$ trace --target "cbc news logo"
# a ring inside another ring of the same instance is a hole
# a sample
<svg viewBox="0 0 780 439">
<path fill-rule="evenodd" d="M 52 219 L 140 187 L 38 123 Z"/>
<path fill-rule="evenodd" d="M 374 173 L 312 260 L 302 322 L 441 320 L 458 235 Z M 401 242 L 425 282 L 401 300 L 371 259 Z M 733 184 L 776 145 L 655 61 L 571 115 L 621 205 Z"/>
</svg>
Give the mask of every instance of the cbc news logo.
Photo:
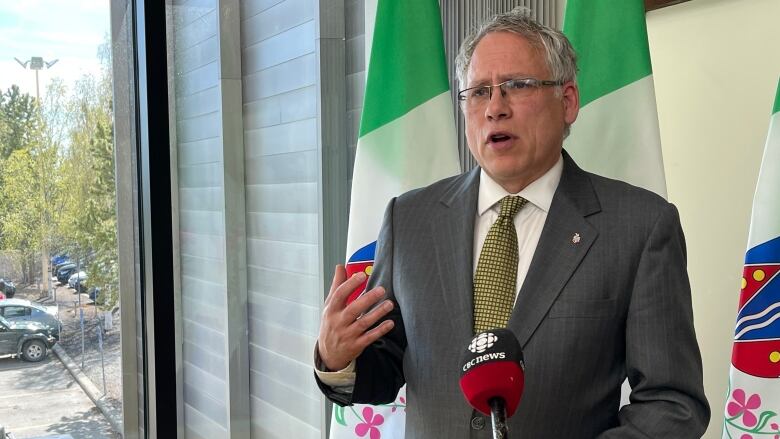
<svg viewBox="0 0 780 439">
<path fill-rule="evenodd" d="M 468 348 L 472 353 L 481 353 L 486 351 L 484 350 L 491 348 L 498 339 L 493 333 L 481 333 L 476 337 L 472 340 Z"/>
</svg>

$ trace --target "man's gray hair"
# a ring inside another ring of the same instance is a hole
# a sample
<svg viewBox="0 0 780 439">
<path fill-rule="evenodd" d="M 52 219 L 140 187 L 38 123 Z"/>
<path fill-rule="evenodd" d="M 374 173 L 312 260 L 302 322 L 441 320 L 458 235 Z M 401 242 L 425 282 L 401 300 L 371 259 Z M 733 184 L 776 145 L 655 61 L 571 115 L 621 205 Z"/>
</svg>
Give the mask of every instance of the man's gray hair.
<svg viewBox="0 0 780 439">
<path fill-rule="evenodd" d="M 487 34 L 495 32 L 511 32 L 519 35 L 527 40 L 530 44 L 538 49 L 544 56 L 552 77 L 536 79 L 552 80 L 575 81 L 577 69 L 576 64 L 576 55 L 570 42 L 564 34 L 550 27 L 541 24 L 531 17 L 529 8 L 519 7 L 508 12 L 495 15 L 481 24 L 477 30 L 465 38 L 456 57 L 456 71 L 461 89 L 467 87 L 467 73 L 476 46 Z"/>
</svg>

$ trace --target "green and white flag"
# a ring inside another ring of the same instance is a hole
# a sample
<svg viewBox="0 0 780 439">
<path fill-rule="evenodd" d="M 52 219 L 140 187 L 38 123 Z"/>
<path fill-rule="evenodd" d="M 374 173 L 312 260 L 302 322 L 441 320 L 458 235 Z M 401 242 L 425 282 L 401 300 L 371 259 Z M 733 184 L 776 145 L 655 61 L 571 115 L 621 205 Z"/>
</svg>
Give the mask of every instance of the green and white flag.
<svg viewBox="0 0 780 439">
<path fill-rule="evenodd" d="M 564 23 L 564 32 L 572 42 L 578 57 L 580 101 L 581 109 L 570 136 L 565 143 L 567 150 L 584 169 L 612 178 L 616 178 L 647 189 L 666 197 L 666 188 L 654 87 L 647 35 L 644 2 L 640 0 L 568 0 Z"/>
<path fill-rule="evenodd" d="M 448 80 L 438 0 L 378 0 L 361 122 L 354 166 L 347 247 L 347 275 L 362 271 L 370 275 L 373 266 L 376 241 L 386 206 L 392 197 L 460 172 L 453 109 Z M 344 408 L 335 406 L 330 438 L 403 438 L 405 425 L 405 388 L 402 388 L 395 402 L 384 406 L 370 406 L 358 405 Z M 351 301 L 365 289 L 365 283 L 352 294 Z"/>
<path fill-rule="evenodd" d="M 750 229 L 740 292 L 734 335 L 727 401 L 725 405 L 722 439 L 751 438 L 777 438 L 780 434 L 780 340 L 780 191 L 780 87 L 779 82 L 761 166 L 754 196 Z"/>
</svg>

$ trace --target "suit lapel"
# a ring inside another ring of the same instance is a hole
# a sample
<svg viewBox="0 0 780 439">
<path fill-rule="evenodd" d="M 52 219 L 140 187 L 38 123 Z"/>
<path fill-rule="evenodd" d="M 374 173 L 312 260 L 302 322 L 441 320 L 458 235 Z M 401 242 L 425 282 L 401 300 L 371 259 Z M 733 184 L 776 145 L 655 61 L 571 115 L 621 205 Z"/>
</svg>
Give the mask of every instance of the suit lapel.
<svg viewBox="0 0 780 439">
<path fill-rule="evenodd" d="M 521 346 L 525 346 L 597 237 L 599 232 L 584 218 L 601 210 L 589 178 L 585 172 L 578 168 L 564 150 L 564 170 L 553 200 L 527 275 L 520 291 L 508 325 L 517 336 Z"/>
<path fill-rule="evenodd" d="M 446 311 L 451 318 L 453 339 L 462 340 L 472 336 L 473 306 L 472 286 L 473 282 L 473 238 L 479 182 L 479 168 L 475 168 L 456 181 L 450 189 L 441 199 L 438 207 L 441 211 L 432 222 L 432 234 L 434 238 L 435 258 L 442 287 Z"/>
</svg>

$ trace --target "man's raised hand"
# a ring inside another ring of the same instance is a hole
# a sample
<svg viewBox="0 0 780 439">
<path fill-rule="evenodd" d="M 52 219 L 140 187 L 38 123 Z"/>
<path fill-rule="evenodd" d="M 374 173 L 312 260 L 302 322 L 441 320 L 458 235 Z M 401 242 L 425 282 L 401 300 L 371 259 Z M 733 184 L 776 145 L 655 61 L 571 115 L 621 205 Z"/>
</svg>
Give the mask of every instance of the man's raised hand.
<svg viewBox="0 0 780 439">
<path fill-rule="evenodd" d="M 366 347 L 390 331 L 394 325 L 393 320 L 387 320 L 373 328 L 371 327 L 393 309 L 393 301 L 383 299 L 386 291 L 380 286 L 366 292 L 351 303 L 347 304 L 348 296 L 367 278 L 364 272 L 357 273 L 348 279 L 343 265 L 337 265 L 328 297 L 326 298 L 322 315 L 318 341 L 319 356 L 326 368 L 332 371 L 341 370 L 361 354 Z"/>
</svg>

